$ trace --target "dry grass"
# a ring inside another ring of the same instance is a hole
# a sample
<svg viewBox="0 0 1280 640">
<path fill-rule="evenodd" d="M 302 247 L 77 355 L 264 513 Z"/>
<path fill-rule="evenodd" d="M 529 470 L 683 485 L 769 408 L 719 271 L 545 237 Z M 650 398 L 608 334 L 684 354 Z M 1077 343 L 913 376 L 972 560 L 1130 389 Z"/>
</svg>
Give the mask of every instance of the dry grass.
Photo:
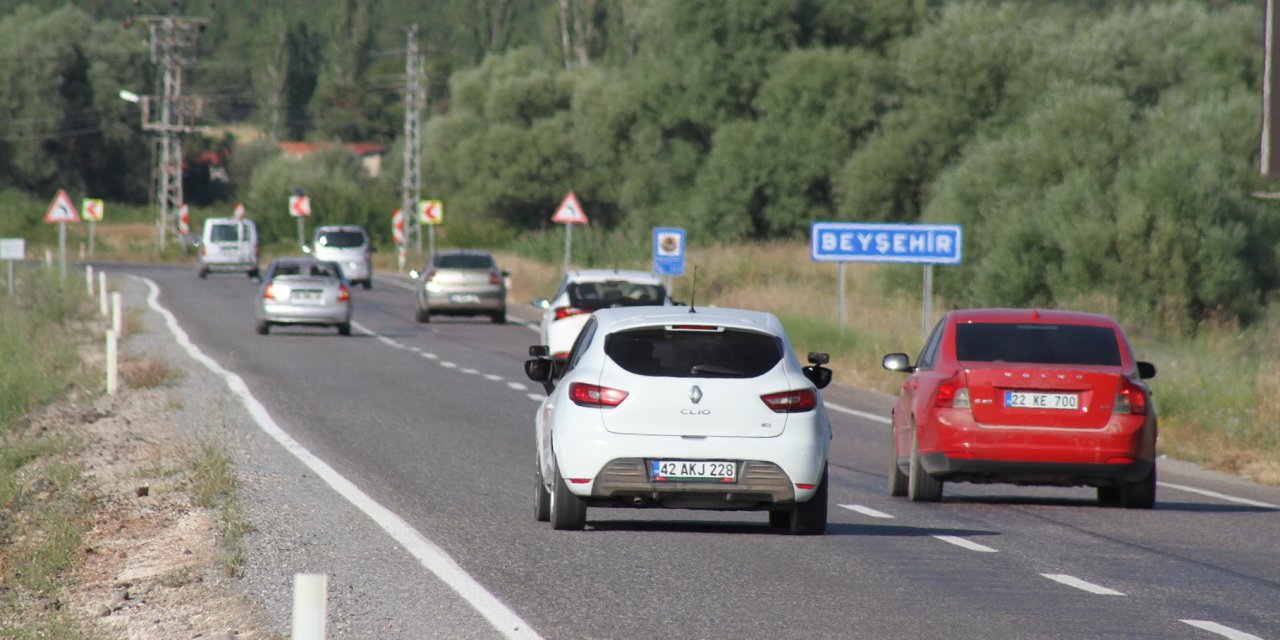
<svg viewBox="0 0 1280 640">
<path fill-rule="evenodd" d="M 156 358 L 145 358 L 141 359 L 127 360 L 120 363 L 120 376 L 127 386 L 137 389 L 143 389 L 169 386 L 181 379 L 182 372 L 164 360 Z"/>
</svg>

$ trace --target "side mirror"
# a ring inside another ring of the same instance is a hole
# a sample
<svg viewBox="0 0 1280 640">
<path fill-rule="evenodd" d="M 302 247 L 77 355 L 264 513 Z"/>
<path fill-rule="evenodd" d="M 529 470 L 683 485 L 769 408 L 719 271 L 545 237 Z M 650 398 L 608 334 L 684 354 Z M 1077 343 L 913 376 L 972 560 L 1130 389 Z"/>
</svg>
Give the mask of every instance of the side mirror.
<svg viewBox="0 0 1280 640">
<path fill-rule="evenodd" d="M 808 379 L 819 389 L 823 389 L 827 387 L 832 380 L 833 373 L 831 369 L 825 368 L 816 364 L 812 366 L 802 368 L 804 376 Z"/>
<path fill-rule="evenodd" d="M 510 277 L 511 273 L 509 270 L 503 269 L 505 270 L 501 270 L 501 276 L 505 278 Z"/>
<path fill-rule="evenodd" d="M 547 394 L 550 394 L 554 389 L 553 379 L 555 371 L 555 363 L 552 359 L 539 357 L 525 361 L 524 365 L 526 374 L 529 379 L 535 382 L 541 383 Z"/>
<path fill-rule="evenodd" d="M 533 307 L 545 310 L 550 308 L 550 300 L 545 298 L 536 298 L 532 300 L 532 305 Z"/>
<path fill-rule="evenodd" d="M 419 279 L 420 273 L 415 269 L 411 269 L 409 272 L 410 277 L 415 280 Z"/>
<path fill-rule="evenodd" d="M 1147 379 L 1154 378 L 1157 373 L 1156 367 L 1151 362 L 1139 361 L 1137 364 L 1137 370 L 1140 379 Z"/>
<path fill-rule="evenodd" d="M 550 353 L 548 345 L 531 345 L 528 349 L 528 355 L 535 357 L 548 357 Z"/>
<path fill-rule="evenodd" d="M 892 371 L 905 372 L 909 373 L 915 370 L 910 364 L 909 356 L 904 353 L 894 353 L 883 356 L 882 365 L 884 369 Z"/>
</svg>

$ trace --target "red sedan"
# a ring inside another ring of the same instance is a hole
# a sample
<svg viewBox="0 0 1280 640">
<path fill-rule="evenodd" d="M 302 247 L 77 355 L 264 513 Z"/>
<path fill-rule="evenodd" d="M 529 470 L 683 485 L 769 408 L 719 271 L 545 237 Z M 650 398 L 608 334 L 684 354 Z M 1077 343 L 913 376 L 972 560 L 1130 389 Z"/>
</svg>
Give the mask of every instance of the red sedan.
<svg viewBox="0 0 1280 640">
<path fill-rule="evenodd" d="M 944 482 L 963 482 L 1096 487 L 1099 503 L 1130 508 L 1151 508 L 1155 502 L 1157 417 L 1150 390 L 1143 381 L 1156 375 L 1153 364 L 1136 360 L 1124 332 L 1111 317 L 1096 314 L 1028 309 L 976 309 L 949 311 L 934 328 L 914 366 L 906 353 L 885 355 L 883 368 L 909 373 L 895 404 L 892 417 L 893 447 L 888 484 L 889 494 L 921 502 L 940 501 Z"/>
</svg>

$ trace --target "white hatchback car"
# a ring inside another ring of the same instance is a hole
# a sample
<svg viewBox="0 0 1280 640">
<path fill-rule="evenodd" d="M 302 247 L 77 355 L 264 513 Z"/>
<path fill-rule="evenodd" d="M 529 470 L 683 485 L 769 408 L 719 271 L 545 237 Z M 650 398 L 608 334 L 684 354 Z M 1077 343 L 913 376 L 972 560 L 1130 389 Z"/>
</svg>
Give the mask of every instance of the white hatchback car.
<svg viewBox="0 0 1280 640">
<path fill-rule="evenodd" d="M 826 354 L 809 353 L 810 366 L 802 368 L 777 317 L 768 313 L 731 308 L 650 307 L 602 309 L 592 313 L 564 363 L 551 358 L 545 345 L 531 347 L 525 373 L 549 391 L 536 416 L 535 517 L 560 529 L 584 529 L 588 506 L 769 511 L 769 524 L 797 534 L 823 534 L 827 515 L 827 455 L 832 432 L 819 390 L 832 380 Z"/>
<path fill-rule="evenodd" d="M 540 327 L 541 344 L 547 345 L 553 358 L 564 360 L 591 312 L 602 308 L 632 306 L 667 305 L 673 304 L 661 280 L 652 273 L 641 271 L 595 269 L 569 271 L 561 281 L 554 296 L 550 300 L 542 298 L 533 300 L 533 305 L 543 311 Z"/>
</svg>

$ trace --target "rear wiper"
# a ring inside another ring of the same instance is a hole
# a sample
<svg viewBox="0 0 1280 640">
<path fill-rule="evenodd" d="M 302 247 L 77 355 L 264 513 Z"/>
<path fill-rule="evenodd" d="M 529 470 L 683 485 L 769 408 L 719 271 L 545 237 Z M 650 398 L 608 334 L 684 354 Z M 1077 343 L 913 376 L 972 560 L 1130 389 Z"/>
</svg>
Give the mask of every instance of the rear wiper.
<svg viewBox="0 0 1280 640">
<path fill-rule="evenodd" d="M 715 374 L 733 377 L 745 377 L 746 373 L 744 371 L 718 365 L 703 364 L 693 365 L 690 370 L 690 374 Z"/>
</svg>

